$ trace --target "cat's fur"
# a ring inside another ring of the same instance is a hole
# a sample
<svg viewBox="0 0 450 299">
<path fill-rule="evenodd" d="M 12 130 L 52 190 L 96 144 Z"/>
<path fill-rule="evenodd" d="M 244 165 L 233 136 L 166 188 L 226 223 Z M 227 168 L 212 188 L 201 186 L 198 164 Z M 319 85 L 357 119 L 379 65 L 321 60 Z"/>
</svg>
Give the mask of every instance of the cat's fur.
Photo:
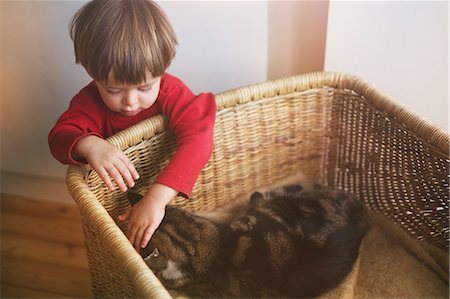
<svg viewBox="0 0 450 299">
<path fill-rule="evenodd" d="M 331 190 L 317 185 L 305 191 L 300 185 L 291 185 L 266 193 L 256 192 L 252 194 L 248 209 L 244 215 L 230 224 L 222 224 L 195 215 L 173 206 L 167 206 L 165 218 L 153 236 L 149 244 L 141 253 L 148 265 L 167 288 L 179 290 L 188 295 L 198 297 L 316 297 L 337 286 L 351 270 L 354 263 L 358 256 L 360 243 L 368 227 L 365 209 L 360 202 L 344 193 Z M 154 248 L 158 248 L 159 253 L 154 255 Z"/>
</svg>

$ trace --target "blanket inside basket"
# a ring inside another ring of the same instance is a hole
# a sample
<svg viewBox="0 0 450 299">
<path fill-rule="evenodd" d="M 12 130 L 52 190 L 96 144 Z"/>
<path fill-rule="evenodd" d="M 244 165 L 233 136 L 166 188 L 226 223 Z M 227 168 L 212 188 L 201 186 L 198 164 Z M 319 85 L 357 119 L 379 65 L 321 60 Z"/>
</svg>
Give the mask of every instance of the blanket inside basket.
<svg viewBox="0 0 450 299">
<path fill-rule="evenodd" d="M 326 294 L 321 298 L 449 298 L 449 254 L 426 243 L 418 241 L 411 237 L 391 221 L 380 214 L 371 211 L 369 215 L 371 224 L 371 228 L 363 240 L 360 252 L 360 256 L 351 273 L 339 287 Z"/>
</svg>

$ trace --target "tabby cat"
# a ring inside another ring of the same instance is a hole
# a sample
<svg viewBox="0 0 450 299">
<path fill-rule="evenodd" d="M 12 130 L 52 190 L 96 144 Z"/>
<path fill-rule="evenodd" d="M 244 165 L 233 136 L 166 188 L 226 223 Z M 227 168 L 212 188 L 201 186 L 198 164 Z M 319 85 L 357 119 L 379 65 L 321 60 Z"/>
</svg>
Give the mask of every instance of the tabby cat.
<svg viewBox="0 0 450 299">
<path fill-rule="evenodd" d="M 358 256 L 360 243 L 368 227 L 365 209 L 359 201 L 342 192 L 338 192 L 319 185 L 306 189 L 299 185 L 290 185 L 265 193 L 255 192 L 251 196 L 247 210 L 243 216 L 229 224 L 218 223 L 193 214 L 174 206 L 167 206 L 165 218 L 153 236 L 148 246 L 141 251 L 141 255 L 163 284 L 169 289 L 174 289 L 188 296 L 201 297 L 316 297 L 337 286 L 351 270 L 354 263 Z M 141 195 L 130 195 L 130 201 L 135 202 Z"/>
</svg>

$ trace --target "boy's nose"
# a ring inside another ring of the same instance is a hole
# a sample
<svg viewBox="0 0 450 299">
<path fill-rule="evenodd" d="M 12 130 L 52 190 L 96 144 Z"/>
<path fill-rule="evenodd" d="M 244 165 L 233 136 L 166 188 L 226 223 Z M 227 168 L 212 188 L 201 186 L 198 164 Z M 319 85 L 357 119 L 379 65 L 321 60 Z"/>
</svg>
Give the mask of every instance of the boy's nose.
<svg viewBox="0 0 450 299">
<path fill-rule="evenodd" d="M 131 92 L 128 92 L 125 96 L 123 100 L 123 103 L 128 106 L 132 106 L 133 105 L 137 102 L 137 95 Z"/>
</svg>

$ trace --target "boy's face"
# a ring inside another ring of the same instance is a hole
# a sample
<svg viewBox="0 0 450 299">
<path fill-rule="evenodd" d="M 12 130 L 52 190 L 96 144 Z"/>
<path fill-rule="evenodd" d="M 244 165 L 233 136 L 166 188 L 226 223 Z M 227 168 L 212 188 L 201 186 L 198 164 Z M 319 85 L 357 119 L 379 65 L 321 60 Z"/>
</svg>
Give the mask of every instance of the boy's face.
<svg viewBox="0 0 450 299">
<path fill-rule="evenodd" d="M 136 85 L 129 85 L 117 83 L 114 78 L 110 78 L 108 82 L 95 80 L 100 94 L 105 105 L 112 111 L 119 113 L 124 116 L 134 116 L 146 109 L 151 107 L 155 102 L 159 94 L 161 78 L 160 77 L 154 78 L 150 76 L 146 81 Z"/>
</svg>

